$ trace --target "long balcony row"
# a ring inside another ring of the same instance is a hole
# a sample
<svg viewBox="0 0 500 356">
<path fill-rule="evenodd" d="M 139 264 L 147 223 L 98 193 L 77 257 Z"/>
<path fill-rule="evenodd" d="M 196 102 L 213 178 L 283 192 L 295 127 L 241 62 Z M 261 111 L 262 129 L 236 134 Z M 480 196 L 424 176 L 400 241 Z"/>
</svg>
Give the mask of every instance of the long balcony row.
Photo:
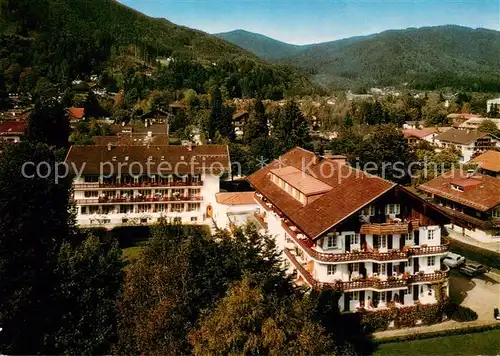
<svg viewBox="0 0 500 356">
<path fill-rule="evenodd" d="M 179 202 L 200 201 L 204 200 L 202 196 L 179 196 L 175 197 L 159 196 L 151 197 L 139 196 L 134 197 L 104 197 L 96 199 L 79 199 L 74 201 L 75 203 L 80 205 L 89 204 L 103 204 L 126 203 L 143 203 L 166 202 Z"/>
<path fill-rule="evenodd" d="M 378 252 L 366 251 L 339 253 L 336 254 L 319 252 L 312 248 L 312 242 L 308 239 L 302 239 L 297 236 L 297 232 L 291 229 L 286 223 L 282 222 L 282 226 L 288 234 L 299 246 L 303 250 L 313 259 L 320 262 L 346 262 L 367 260 L 370 261 L 397 261 L 406 260 L 411 256 L 415 256 L 444 253 L 448 251 L 449 247 L 449 242 L 439 246 L 412 247 L 406 246 L 400 251 L 392 250 L 388 252 Z"/>
<path fill-rule="evenodd" d="M 93 183 L 73 184 L 73 189 L 96 189 L 101 188 L 101 189 L 124 188 L 136 188 L 159 187 L 180 187 L 203 186 L 203 181 L 187 181 L 185 182 L 179 181 L 177 182 L 141 182 L 133 183 L 129 182 L 117 183 Z"/>
<path fill-rule="evenodd" d="M 309 286 L 315 289 L 321 289 L 328 288 L 343 291 L 351 291 L 369 289 L 380 291 L 390 289 L 405 288 L 409 285 L 416 283 L 429 282 L 435 282 L 443 280 L 449 277 L 449 268 L 443 271 L 439 271 L 432 273 L 421 273 L 413 275 L 402 275 L 401 278 L 390 277 L 386 280 L 381 280 L 378 278 L 372 278 L 361 280 L 345 282 L 339 281 L 328 283 L 316 281 L 311 274 L 295 257 L 288 249 L 285 249 L 285 253 L 288 259 L 294 266 Z"/>
<path fill-rule="evenodd" d="M 419 227 L 419 223 L 417 219 L 413 219 L 408 222 L 382 223 L 381 224 L 367 223 L 362 225 L 360 231 L 361 234 L 381 235 L 398 234 L 407 234 L 411 231 L 416 231 Z"/>
</svg>

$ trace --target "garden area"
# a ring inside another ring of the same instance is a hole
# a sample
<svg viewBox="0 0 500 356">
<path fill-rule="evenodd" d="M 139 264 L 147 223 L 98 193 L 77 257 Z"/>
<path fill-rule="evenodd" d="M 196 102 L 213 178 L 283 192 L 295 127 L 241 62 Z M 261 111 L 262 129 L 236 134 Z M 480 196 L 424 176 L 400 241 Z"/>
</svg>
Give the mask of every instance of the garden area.
<svg viewBox="0 0 500 356">
<path fill-rule="evenodd" d="M 468 334 L 446 336 L 420 340 L 404 341 L 391 343 L 381 344 L 373 354 L 377 356 L 388 355 L 455 355 L 492 355 L 500 353 L 500 329 L 492 330 Z"/>
</svg>

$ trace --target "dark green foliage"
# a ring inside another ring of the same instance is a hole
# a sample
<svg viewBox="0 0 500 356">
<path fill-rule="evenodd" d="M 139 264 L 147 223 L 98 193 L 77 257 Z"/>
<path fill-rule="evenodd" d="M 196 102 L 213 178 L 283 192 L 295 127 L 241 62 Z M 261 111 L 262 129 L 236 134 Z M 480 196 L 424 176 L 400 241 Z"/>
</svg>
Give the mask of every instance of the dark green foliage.
<svg viewBox="0 0 500 356">
<path fill-rule="evenodd" d="M 303 148 L 307 148 L 309 144 L 309 131 L 308 124 L 299 107 L 296 102 L 292 100 L 287 102 L 283 107 L 276 110 L 272 123 L 273 127 L 272 130 L 272 134 L 277 141 L 279 154 L 282 154 L 298 146 Z"/>
<path fill-rule="evenodd" d="M 45 143 L 58 148 L 64 147 L 68 147 L 68 141 L 70 130 L 69 120 L 66 114 L 64 107 L 57 100 L 50 98 L 51 99 L 40 100 L 35 104 L 35 108 L 28 118 L 26 137 L 29 141 Z"/>
<path fill-rule="evenodd" d="M 11 106 L 6 87 L 5 86 L 4 76 L 0 74 L 0 110 L 5 110 L 10 108 Z"/>
<path fill-rule="evenodd" d="M 51 309 L 56 307 L 56 301 L 51 297 L 56 284 L 54 273 L 57 264 L 56 256 L 63 241 L 72 237 L 72 219 L 68 207 L 70 180 L 64 179 L 56 182 L 54 172 L 46 178 L 24 178 L 21 171 L 24 162 L 48 162 L 53 169 L 55 161 L 53 152 L 46 145 L 23 142 L 17 145 L 9 147 L 3 151 L 0 160 L 0 322 L 3 329 L 0 335 L 0 347 L 4 353 L 17 354 L 54 353 L 52 349 L 45 349 L 43 335 L 50 330 L 51 319 Z M 35 174 L 35 167 L 26 167 L 26 173 L 30 175 Z M 45 175 L 47 171 L 42 169 L 41 174 Z"/>
<path fill-rule="evenodd" d="M 353 165 L 362 169 L 371 174 L 377 175 L 389 180 L 404 184 L 408 184 L 411 180 L 411 172 L 409 172 L 410 164 L 415 161 L 415 156 L 409 147 L 402 133 L 391 125 L 379 125 L 371 133 L 360 142 L 354 151 L 350 156 Z"/>
<path fill-rule="evenodd" d="M 57 309 L 52 310 L 53 315 L 54 331 L 46 336 L 46 343 L 53 346 L 58 354 L 107 354 L 115 338 L 116 328 L 116 316 L 117 304 L 122 286 L 122 271 L 123 267 L 122 252 L 113 242 L 103 243 L 97 237 L 91 236 L 80 244 L 73 248 L 70 243 L 64 243 L 59 253 L 55 274 L 57 279 L 57 286 L 53 297 L 57 304 Z"/>
<path fill-rule="evenodd" d="M 258 93 L 267 98 L 278 98 L 314 89 L 305 76 L 296 70 L 284 65 L 269 65 L 250 53 L 208 34 L 176 25 L 164 19 L 150 18 L 115 1 L 109 0 L 36 0 L 41 4 L 33 6 L 33 0 L 4 0 L 5 4 L 1 14 L 11 33 L 22 34 L 23 38 L 6 36 L 0 37 L 0 41 L 4 41 L 9 51 L 0 53 L 0 61 L 5 60 L 13 89 L 19 85 L 19 75 L 25 67 L 36 68 L 37 73 L 55 83 L 69 84 L 75 78 L 85 79 L 94 73 L 106 72 L 100 83 L 114 93 L 118 89 L 116 79 L 111 77 L 109 67 L 111 61 L 121 67 L 135 67 L 142 72 L 157 70 L 157 59 L 172 57 L 176 60 L 158 69 L 156 84 L 151 78 L 143 78 L 142 86 L 152 89 L 169 89 L 192 88 L 199 92 L 205 92 L 207 83 L 226 87 L 230 97 L 253 96 Z M 125 92 L 128 104 L 133 105 L 136 99 L 145 95 L 135 82 L 132 88 L 128 86 L 125 77 Z M 27 40 L 26 36 L 31 36 L 34 40 Z M 33 10 L 41 7 L 43 11 Z"/>
<path fill-rule="evenodd" d="M 217 132 L 224 137 L 232 141 L 235 137 L 235 134 L 232 122 L 232 117 L 234 109 L 223 104 L 221 92 L 219 88 L 213 88 L 211 95 L 211 110 L 210 114 L 208 130 L 209 134 L 209 138 L 213 140 L 216 136 Z"/>
<path fill-rule="evenodd" d="M 260 99 L 257 99 L 252 109 L 248 120 L 244 128 L 243 141 L 247 143 L 247 144 L 251 144 L 253 140 L 260 138 L 264 138 L 268 136 L 269 132 L 268 125 L 268 119 L 264 105 Z"/>
<path fill-rule="evenodd" d="M 451 319 L 460 322 L 464 322 L 473 321 L 477 319 L 478 317 L 477 313 L 471 309 L 467 307 L 453 303 L 450 303 L 446 306 L 445 311 L 446 315 Z"/>
<path fill-rule="evenodd" d="M 0 324 L 3 329 L 0 335 L 0 348 L 7 354 L 107 354 L 115 333 L 116 302 L 121 289 L 122 271 L 121 251 L 111 242 L 102 243 L 96 238 L 77 233 L 74 224 L 73 212 L 69 204 L 71 180 L 55 176 L 54 166 L 62 154 L 41 143 L 23 142 L 17 145 L 7 147 L 0 158 Z M 49 173 L 46 166 L 42 166 L 37 176 L 35 167 L 31 164 L 25 167 L 25 177 L 22 170 L 24 162 L 45 162 L 53 169 Z"/>
</svg>

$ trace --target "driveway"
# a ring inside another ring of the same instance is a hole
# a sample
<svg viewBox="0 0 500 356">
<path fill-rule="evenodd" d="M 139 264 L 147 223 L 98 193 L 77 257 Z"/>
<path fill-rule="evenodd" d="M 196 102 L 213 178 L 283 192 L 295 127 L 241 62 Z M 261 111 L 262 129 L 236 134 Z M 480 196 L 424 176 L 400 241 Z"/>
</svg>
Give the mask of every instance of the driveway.
<svg viewBox="0 0 500 356">
<path fill-rule="evenodd" d="M 478 315 L 478 321 L 493 321 L 493 309 L 495 306 L 500 308 L 500 275 L 491 272 L 475 278 L 471 278 L 460 273 L 457 269 L 452 269 L 450 275 L 450 296 L 451 300 L 474 310 Z"/>
</svg>

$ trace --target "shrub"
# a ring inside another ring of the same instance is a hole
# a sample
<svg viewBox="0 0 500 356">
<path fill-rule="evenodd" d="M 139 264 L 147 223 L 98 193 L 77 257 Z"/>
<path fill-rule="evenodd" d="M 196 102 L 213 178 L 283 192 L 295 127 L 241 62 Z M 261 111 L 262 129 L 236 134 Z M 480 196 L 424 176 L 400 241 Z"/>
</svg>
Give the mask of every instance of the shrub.
<svg viewBox="0 0 500 356">
<path fill-rule="evenodd" d="M 445 307 L 445 312 L 448 318 L 460 322 L 475 321 L 478 317 L 476 312 L 469 308 L 464 306 L 458 305 L 455 303 L 450 303 Z"/>
</svg>

